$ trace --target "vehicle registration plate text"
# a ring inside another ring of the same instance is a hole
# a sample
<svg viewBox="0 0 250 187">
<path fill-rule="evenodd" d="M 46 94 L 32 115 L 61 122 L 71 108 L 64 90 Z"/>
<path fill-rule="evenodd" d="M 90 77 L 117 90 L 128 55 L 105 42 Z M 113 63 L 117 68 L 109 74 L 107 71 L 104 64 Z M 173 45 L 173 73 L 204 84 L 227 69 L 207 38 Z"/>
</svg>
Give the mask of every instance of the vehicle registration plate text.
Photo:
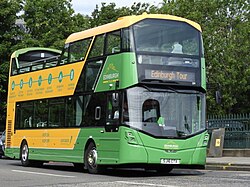
<svg viewBox="0 0 250 187">
<path fill-rule="evenodd" d="M 176 159 L 160 159 L 160 163 L 163 164 L 180 164 L 180 160 Z"/>
</svg>

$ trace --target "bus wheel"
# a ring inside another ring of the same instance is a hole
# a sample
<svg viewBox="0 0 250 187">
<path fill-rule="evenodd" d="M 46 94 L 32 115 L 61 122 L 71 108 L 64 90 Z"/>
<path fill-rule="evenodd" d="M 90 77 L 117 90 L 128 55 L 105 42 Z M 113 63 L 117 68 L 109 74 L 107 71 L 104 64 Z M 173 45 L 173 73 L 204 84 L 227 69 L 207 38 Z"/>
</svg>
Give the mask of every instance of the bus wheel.
<svg viewBox="0 0 250 187">
<path fill-rule="evenodd" d="M 28 161 L 29 151 L 28 146 L 26 142 L 24 142 L 21 147 L 21 162 L 23 166 L 29 166 L 30 164 L 29 159 Z"/>
<path fill-rule="evenodd" d="M 85 152 L 85 165 L 89 173 L 93 174 L 102 173 L 104 171 L 104 167 L 97 164 L 97 151 L 95 146 L 93 142 L 91 142 L 88 146 L 88 147 Z"/>
</svg>

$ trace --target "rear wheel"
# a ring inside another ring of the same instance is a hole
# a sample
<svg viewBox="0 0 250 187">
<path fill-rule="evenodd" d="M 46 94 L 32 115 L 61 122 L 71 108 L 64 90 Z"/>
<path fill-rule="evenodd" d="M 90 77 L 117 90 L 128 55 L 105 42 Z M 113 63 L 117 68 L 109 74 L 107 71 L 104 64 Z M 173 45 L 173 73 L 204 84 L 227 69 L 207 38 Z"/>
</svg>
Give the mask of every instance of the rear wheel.
<svg viewBox="0 0 250 187">
<path fill-rule="evenodd" d="M 29 150 L 28 146 L 26 142 L 24 142 L 21 147 L 20 155 L 21 159 L 21 164 L 26 167 L 27 166 L 31 165 L 30 164 L 30 162 L 28 158 L 29 154 Z"/>
<path fill-rule="evenodd" d="M 85 165 L 89 173 L 95 174 L 100 173 L 102 173 L 105 169 L 105 167 L 97 164 L 97 159 L 98 155 L 95 144 L 92 141 L 88 146 L 88 147 L 85 152 Z"/>
<path fill-rule="evenodd" d="M 21 160 L 21 164 L 26 167 L 29 166 L 42 167 L 43 165 L 43 161 L 29 160 L 29 150 L 27 142 L 23 142 L 22 146 L 21 147 L 20 154 Z"/>
</svg>

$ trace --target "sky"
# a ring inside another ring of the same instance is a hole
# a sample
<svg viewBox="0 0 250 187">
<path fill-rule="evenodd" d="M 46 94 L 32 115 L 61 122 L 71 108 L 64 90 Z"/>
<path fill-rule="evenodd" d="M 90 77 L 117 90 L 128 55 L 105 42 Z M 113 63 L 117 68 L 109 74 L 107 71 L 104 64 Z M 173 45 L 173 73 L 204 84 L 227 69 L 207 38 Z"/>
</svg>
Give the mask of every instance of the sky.
<svg viewBox="0 0 250 187">
<path fill-rule="evenodd" d="M 115 3 L 117 8 L 120 7 L 127 6 L 125 7 L 130 7 L 132 6 L 134 2 L 148 3 L 151 5 L 159 6 L 158 5 L 159 3 L 163 1 L 164 0 L 150 0 L 146 1 L 142 0 L 138 1 L 134 0 L 89 0 L 72 0 L 73 8 L 74 9 L 76 13 L 80 13 L 85 15 L 89 15 L 90 16 L 93 11 L 96 7 L 97 3 L 101 8 L 101 3 L 104 2 L 108 4 L 113 2 Z"/>
</svg>

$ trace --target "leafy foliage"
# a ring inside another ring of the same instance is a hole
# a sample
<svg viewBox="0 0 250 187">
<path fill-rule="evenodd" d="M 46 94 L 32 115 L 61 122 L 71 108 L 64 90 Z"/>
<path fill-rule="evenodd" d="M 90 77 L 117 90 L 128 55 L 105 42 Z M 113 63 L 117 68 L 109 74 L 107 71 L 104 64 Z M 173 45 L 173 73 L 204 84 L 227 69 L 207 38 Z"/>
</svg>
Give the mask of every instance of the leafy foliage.
<svg viewBox="0 0 250 187">
<path fill-rule="evenodd" d="M 250 91 L 249 56 L 249 33 L 250 29 L 249 20 L 249 2 L 242 0 L 237 1 L 233 0 L 211 0 L 207 1 L 197 0 L 164 0 L 163 5 L 160 9 L 161 13 L 176 15 L 187 18 L 200 23 L 203 29 L 203 36 L 205 48 L 205 56 L 207 64 L 207 82 L 211 85 L 208 90 L 207 105 L 208 113 L 213 114 L 250 112 L 250 100 L 249 95 Z M 216 89 L 220 89 L 223 95 L 222 105 L 216 104 L 214 94 Z"/>
<path fill-rule="evenodd" d="M 35 1 L 31 0 L 26 0 L 24 6 L 24 12 L 23 17 L 26 24 L 26 27 L 28 31 L 28 35 L 26 35 L 26 38 L 30 38 L 35 45 L 46 47 L 62 48 L 64 41 L 71 33 L 87 28 L 87 22 L 85 22 L 84 17 L 78 14 L 73 16 L 74 10 L 72 9 L 71 0 L 39 0 Z"/>
<path fill-rule="evenodd" d="M 111 3 L 107 5 L 105 4 L 107 3 L 102 3 L 100 8 L 97 4 L 95 9 L 92 13 L 92 18 L 90 19 L 91 25 L 91 27 L 94 27 L 109 23 L 115 21 L 120 17 L 131 15 L 136 15 L 141 14 L 144 12 L 149 12 L 149 7 L 151 6 L 147 3 L 142 3 L 144 4 L 138 3 L 134 3 L 130 8 L 126 7 L 116 8 L 116 4 L 115 3 Z"/>
<path fill-rule="evenodd" d="M 7 98 L 7 94 L 8 72 L 8 61 L 10 57 L 11 51 L 11 47 L 17 43 L 15 39 L 18 33 L 18 30 L 16 26 L 15 27 L 15 22 L 17 18 L 16 14 L 20 11 L 21 7 L 20 5 L 20 1 L 16 0 L 1 0 L 0 3 L 1 10 L 0 13 L 0 97 L 0 130 L 5 124 L 6 106 Z"/>
</svg>

